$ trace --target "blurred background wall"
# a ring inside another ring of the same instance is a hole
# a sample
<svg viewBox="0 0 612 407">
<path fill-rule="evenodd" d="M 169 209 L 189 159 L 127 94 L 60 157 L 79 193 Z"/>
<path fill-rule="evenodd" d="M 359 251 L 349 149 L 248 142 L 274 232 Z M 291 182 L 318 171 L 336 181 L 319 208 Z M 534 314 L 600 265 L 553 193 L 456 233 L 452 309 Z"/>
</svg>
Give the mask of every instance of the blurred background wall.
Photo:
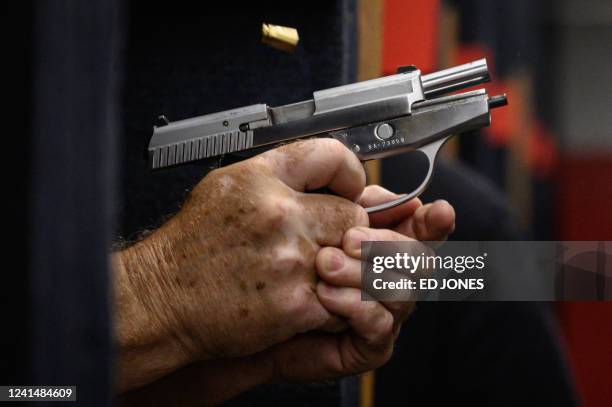
<svg viewBox="0 0 612 407">
<path fill-rule="evenodd" d="M 490 94 L 507 93 L 510 105 L 492 112 L 493 126 L 481 132 L 463 136 L 448 143 L 444 152 L 447 159 L 460 159 L 493 181 L 505 194 L 513 212 L 529 238 L 535 240 L 612 240 L 612 60 L 612 2 L 604 0 L 516 0 L 508 2 L 481 0 L 359 0 L 359 78 L 363 79 L 394 73 L 397 66 L 414 64 L 425 72 L 486 57 L 494 80 L 487 87 Z M 566 347 L 583 404 L 587 406 L 610 406 L 612 393 L 612 303 L 557 303 L 557 314 L 563 330 L 562 341 Z"/>
<path fill-rule="evenodd" d="M 550 4 L 551 13 L 546 26 L 550 34 L 552 73 L 551 79 L 554 86 L 550 116 L 559 147 L 560 157 L 554 180 L 556 191 L 556 209 L 554 237 L 565 240 L 612 239 L 612 2 L 603 0 L 565 0 Z M 558 308 L 578 387 L 585 406 L 606 406 L 612 403 L 612 303 L 561 303 Z"/>
</svg>

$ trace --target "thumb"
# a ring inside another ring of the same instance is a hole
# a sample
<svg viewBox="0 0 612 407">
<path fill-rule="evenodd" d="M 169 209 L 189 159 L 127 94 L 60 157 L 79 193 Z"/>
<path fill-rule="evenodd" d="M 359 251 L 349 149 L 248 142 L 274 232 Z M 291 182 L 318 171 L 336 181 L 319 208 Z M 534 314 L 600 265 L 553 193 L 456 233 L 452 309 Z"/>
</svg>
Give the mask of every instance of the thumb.
<svg viewBox="0 0 612 407">
<path fill-rule="evenodd" d="M 295 142 L 264 153 L 255 158 L 267 165 L 279 179 L 294 190 L 302 192 L 326 187 L 341 197 L 354 201 L 360 196 L 365 186 L 365 172 L 358 158 L 339 141 L 329 138 L 320 138 Z"/>
</svg>

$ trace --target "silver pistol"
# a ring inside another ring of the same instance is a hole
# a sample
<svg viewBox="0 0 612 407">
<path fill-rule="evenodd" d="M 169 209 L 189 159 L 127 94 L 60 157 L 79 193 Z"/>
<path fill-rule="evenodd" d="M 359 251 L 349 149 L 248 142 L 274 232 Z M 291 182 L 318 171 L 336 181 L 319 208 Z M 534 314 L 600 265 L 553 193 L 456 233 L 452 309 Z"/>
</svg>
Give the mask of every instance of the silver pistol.
<svg viewBox="0 0 612 407">
<path fill-rule="evenodd" d="M 313 99 L 277 107 L 258 104 L 173 122 L 166 121 L 161 125 L 155 126 L 148 147 L 149 163 L 152 169 L 159 169 L 277 144 L 305 137 L 332 137 L 340 141 L 364 161 L 417 150 L 425 154 L 429 164 L 427 174 L 421 184 L 411 192 L 393 201 L 365 209 L 371 213 L 394 207 L 421 194 L 431 180 L 437 155 L 442 146 L 452 135 L 490 125 L 490 109 L 508 104 L 505 95 L 489 97 L 485 89 L 447 95 L 452 92 L 489 81 L 490 77 L 485 58 L 470 63 L 424 75 L 414 66 L 398 68 L 398 74 L 313 92 Z"/>
</svg>

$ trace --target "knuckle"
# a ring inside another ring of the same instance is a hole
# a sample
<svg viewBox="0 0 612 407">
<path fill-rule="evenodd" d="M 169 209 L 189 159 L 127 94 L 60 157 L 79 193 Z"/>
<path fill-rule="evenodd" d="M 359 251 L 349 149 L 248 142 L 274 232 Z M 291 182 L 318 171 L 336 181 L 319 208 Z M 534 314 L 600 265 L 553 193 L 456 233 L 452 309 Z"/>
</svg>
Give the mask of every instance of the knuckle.
<svg viewBox="0 0 612 407">
<path fill-rule="evenodd" d="M 336 255 L 336 248 L 332 247 L 322 247 L 316 255 L 316 261 L 317 269 L 322 272 L 326 272 L 330 270 L 330 266 L 329 265 L 333 262 Z"/>
<path fill-rule="evenodd" d="M 216 196 L 230 196 L 238 190 L 242 189 L 249 184 L 248 180 L 252 173 L 251 167 L 247 162 L 242 162 L 225 167 L 212 170 L 197 186 L 196 188 L 205 189 L 214 192 Z"/>
<path fill-rule="evenodd" d="M 387 311 L 377 312 L 373 313 L 370 324 L 371 322 L 372 331 L 374 334 L 372 339 L 376 341 L 386 342 L 388 338 L 392 337 L 393 331 L 394 319 L 391 313 Z"/>
<path fill-rule="evenodd" d="M 262 211 L 260 212 L 264 214 L 264 223 L 272 227 L 278 227 L 287 219 L 293 216 L 296 211 L 295 203 L 290 198 L 277 195 L 270 195 L 261 198 Z"/>
<path fill-rule="evenodd" d="M 324 138 L 319 140 L 326 144 L 326 148 L 336 155 L 342 155 L 346 154 L 349 150 L 346 148 L 344 144 L 337 140 L 332 138 Z"/>
<path fill-rule="evenodd" d="M 274 262 L 273 269 L 280 272 L 289 272 L 295 270 L 303 262 L 295 256 L 284 256 L 281 258 L 277 258 Z"/>
<path fill-rule="evenodd" d="M 298 236 L 296 239 L 292 239 L 287 243 L 275 246 L 273 258 L 273 268 L 277 271 L 281 272 L 288 271 L 305 271 L 309 273 L 314 270 L 315 254 L 316 252 L 311 242 L 306 238 L 302 236 Z"/>
<path fill-rule="evenodd" d="M 320 139 L 314 140 L 322 145 L 319 147 L 329 152 L 330 156 L 334 157 L 334 161 L 340 163 L 354 156 L 346 146 L 341 142 L 335 139 L 331 138 L 322 138 Z M 363 174 L 363 182 L 365 185 L 365 172 L 366 171 L 362 170 Z"/>
<path fill-rule="evenodd" d="M 346 254 L 341 250 L 334 247 L 325 247 L 318 252 L 316 259 L 316 266 L 319 276 L 329 283 L 336 284 L 342 286 L 349 284 L 347 283 L 356 279 L 355 275 L 356 273 L 352 264 L 346 257 Z"/>
</svg>

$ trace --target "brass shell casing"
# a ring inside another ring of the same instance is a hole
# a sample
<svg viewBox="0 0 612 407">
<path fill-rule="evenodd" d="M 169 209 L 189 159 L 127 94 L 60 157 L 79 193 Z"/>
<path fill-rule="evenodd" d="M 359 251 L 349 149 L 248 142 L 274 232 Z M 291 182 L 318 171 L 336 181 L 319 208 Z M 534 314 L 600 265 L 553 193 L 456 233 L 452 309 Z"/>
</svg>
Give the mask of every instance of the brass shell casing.
<svg viewBox="0 0 612 407">
<path fill-rule="evenodd" d="M 274 25 L 263 23 L 262 26 L 262 43 L 281 50 L 289 52 L 294 52 L 299 41 L 299 37 L 297 29 L 289 27 Z"/>
</svg>

